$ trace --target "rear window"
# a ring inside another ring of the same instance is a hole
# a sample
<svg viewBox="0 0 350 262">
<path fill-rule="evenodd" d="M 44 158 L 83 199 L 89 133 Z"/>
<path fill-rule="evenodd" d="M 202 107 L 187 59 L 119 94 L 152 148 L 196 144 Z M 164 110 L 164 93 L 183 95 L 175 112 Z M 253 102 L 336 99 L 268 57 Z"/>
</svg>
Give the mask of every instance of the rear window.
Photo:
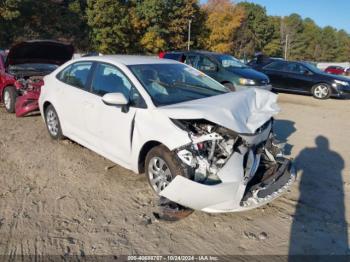
<svg viewBox="0 0 350 262">
<path fill-rule="evenodd" d="M 264 69 L 272 70 L 276 70 L 283 71 L 285 66 L 285 63 L 284 62 L 276 61 L 277 62 L 273 62 L 265 66 Z"/>
</svg>

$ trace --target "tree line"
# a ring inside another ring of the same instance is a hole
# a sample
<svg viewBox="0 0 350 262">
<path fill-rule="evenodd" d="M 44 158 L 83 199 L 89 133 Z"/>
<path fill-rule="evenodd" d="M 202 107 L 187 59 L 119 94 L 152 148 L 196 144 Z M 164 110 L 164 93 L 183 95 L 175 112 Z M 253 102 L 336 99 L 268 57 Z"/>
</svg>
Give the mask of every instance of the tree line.
<svg viewBox="0 0 350 262">
<path fill-rule="evenodd" d="M 147 53 L 154 54 L 166 50 L 181 50 L 187 48 L 188 25 L 191 20 L 191 49 L 204 49 L 232 54 L 239 58 L 252 58 L 256 52 L 262 52 L 267 55 L 275 57 L 287 57 L 292 60 L 327 61 L 336 61 L 341 62 L 350 60 L 350 35 L 344 30 L 338 30 L 329 26 L 321 28 L 310 18 L 303 19 L 299 14 L 292 14 L 286 17 L 268 16 L 265 8 L 257 4 L 244 2 L 236 4 L 229 0 L 208 0 L 206 4 L 200 5 L 199 0 L 39 0 L 0 0 L 0 48 L 6 48 L 17 42 L 28 39 L 55 39 L 72 42 L 79 51 L 98 51 L 104 53 Z"/>
</svg>

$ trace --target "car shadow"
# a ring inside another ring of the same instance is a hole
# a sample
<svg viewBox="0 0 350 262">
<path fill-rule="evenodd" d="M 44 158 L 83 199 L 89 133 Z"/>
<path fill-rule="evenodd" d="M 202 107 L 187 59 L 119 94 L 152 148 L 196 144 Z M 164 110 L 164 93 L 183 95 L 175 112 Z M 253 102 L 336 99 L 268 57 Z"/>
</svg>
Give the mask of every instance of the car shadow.
<svg viewBox="0 0 350 262">
<path fill-rule="evenodd" d="M 294 256 L 297 255 L 342 255 L 349 254 L 347 224 L 345 216 L 344 194 L 342 172 L 344 165 L 344 161 L 340 154 L 330 149 L 329 140 L 323 136 L 318 136 L 315 140 L 316 147 L 304 148 L 295 159 L 296 165 L 301 174 L 299 189 L 300 194 L 293 220 L 290 236 L 289 256 L 289 261 L 305 261 L 306 257 Z M 347 261 L 345 256 L 341 257 L 337 257 L 335 261 Z"/>
<path fill-rule="evenodd" d="M 288 138 L 297 130 L 295 126 L 295 122 L 288 120 L 281 120 L 275 119 L 274 124 L 274 132 L 276 136 L 277 140 L 278 140 L 283 143 L 285 143 L 284 152 L 284 154 L 288 156 L 292 154 L 291 153 L 293 147 L 292 145 L 288 143 Z"/>
</svg>

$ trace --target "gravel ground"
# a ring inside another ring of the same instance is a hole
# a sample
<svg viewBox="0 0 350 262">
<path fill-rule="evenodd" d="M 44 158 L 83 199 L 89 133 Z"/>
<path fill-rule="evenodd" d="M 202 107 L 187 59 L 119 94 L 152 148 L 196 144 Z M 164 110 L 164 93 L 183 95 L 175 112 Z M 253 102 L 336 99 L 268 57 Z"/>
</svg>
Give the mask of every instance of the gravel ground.
<svg viewBox="0 0 350 262">
<path fill-rule="evenodd" d="M 57 142 L 50 139 L 41 117 L 37 115 L 18 119 L 14 115 L 6 114 L 4 108 L 0 107 L 0 255 L 29 254 L 35 255 L 46 254 L 57 255 L 72 254 L 76 255 L 113 254 L 223 254 L 227 255 L 292 254 L 349 254 L 348 240 L 349 236 L 350 204 L 350 171 L 350 100 L 335 100 L 319 101 L 307 96 L 281 94 L 279 100 L 282 111 L 276 120 L 276 129 L 279 139 L 287 141 L 286 150 L 294 158 L 299 169 L 297 182 L 292 188 L 291 192 L 266 206 L 249 212 L 214 215 L 198 212 L 178 222 L 158 221 L 153 214 L 156 209 L 156 199 L 148 185 L 144 176 L 135 174 L 68 140 Z"/>
</svg>

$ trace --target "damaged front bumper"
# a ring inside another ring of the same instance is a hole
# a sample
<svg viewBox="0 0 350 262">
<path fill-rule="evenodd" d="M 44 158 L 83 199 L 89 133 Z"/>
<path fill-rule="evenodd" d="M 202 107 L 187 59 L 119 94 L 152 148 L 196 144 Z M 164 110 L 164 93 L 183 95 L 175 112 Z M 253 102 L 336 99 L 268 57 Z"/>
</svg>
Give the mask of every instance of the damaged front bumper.
<svg viewBox="0 0 350 262">
<path fill-rule="evenodd" d="M 227 159 L 224 165 L 215 169 L 215 174 L 206 178 L 201 180 L 195 178 L 180 176 L 176 176 L 165 189 L 160 192 L 160 195 L 183 206 L 193 209 L 212 213 L 245 211 L 259 207 L 268 203 L 287 192 L 295 180 L 296 176 L 296 172 L 292 161 L 283 157 L 282 146 L 275 139 L 273 134 L 271 133 L 273 121 L 268 121 L 261 129 L 258 133 L 250 136 L 246 135 L 240 135 L 233 146 L 240 144 Z M 195 145 L 203 137 L 210 141 L 224 141 L 220 144 L 221 148 L 227 143 L 229 145 L 230 139 L 225 142 L 222 137 L 216 137 L 212 135 L 205 135 L 196 140 L 193 140 Z M 183 150 L 178 153 L 183 163 L 194 166 L 189 155 L 182 155 Z M 203 168 L 197 164 L 197 171 L 200 170 L 203 174 Z M 210 142 L 212 146 L 218 145 L 218 142 L 214 143 Z M 204 162 L 202 157 L 198 162 Z M 211 166 L 206 170 L 212 170 Z M 212 176 L 214 180 L 210 179 Z"/>
<path fill-rule="evenodd" d="M 287 192 L 296 178 L 296 171 L 292 162 L 285 158 L 283 162 L 278 164 L 278 169 L 270 178 L 268 182 L 261 181 L 256 184 L 251 184 L 245 185 L 244 181 L 238 181 L 226 182 L 214 185 L 209 185 L 201 184 L 186 178 L 178 176 L 159 194 L 179 204 L 193 209 L 211 213 L 234 212 L 245 211 L 262 206 L 277 198 Z"/>
</svg>

